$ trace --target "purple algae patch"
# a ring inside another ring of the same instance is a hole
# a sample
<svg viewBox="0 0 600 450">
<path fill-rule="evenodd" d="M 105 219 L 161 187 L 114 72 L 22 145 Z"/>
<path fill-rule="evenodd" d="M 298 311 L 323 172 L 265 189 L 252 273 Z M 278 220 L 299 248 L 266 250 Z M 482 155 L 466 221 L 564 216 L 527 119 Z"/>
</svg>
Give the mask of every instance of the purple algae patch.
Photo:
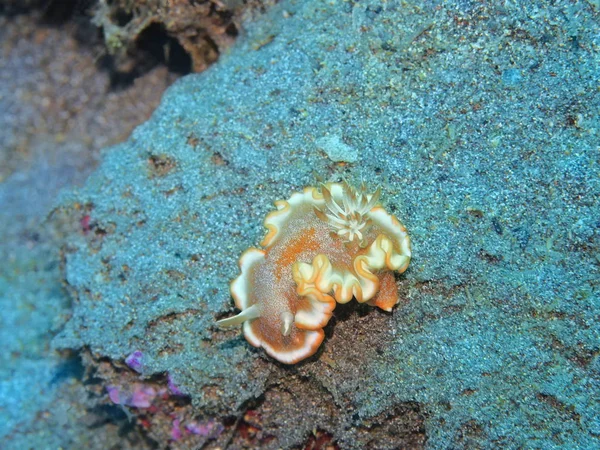
<svg viewBox="0 0 600 450">
<path fill-rule="evenodd" d="M 192 422 L 186 425 L 185 427 L 187 431 L 193 434 L 211 438 L 216 438 L 221 434 L 224 429 L 223 425 L 212 419 L 207 421 L 201 422 Z"/>
<path fill-rule="evenodd" d="M 185 395 L 178 387 L 174 382 L 171 375 L 169 374 L 168 373 L 167 382 L 168 388 L 170 392 L 174 395 L 179 396 L 185 396 Z"/>
<path fill-rule="evenodd" d="M 143 354 L 140 350 L 136 350 L 128 356 L 125 360 L 126 364 L 132 369 L 139 373 L 141 373 L 143 369 Z"/>
<path fill-rule="evenodd" d="M 135 384 L 131 390 L 125 390 L 116 386 L 107 386 L 107 390 L 110 400 L 114 403 L 120 405 L 138 408 L 146 408 L 150 407 L 152 402 L 157 395 L 157 391 L 153 388 L 139 384 Z"/>
</svg>

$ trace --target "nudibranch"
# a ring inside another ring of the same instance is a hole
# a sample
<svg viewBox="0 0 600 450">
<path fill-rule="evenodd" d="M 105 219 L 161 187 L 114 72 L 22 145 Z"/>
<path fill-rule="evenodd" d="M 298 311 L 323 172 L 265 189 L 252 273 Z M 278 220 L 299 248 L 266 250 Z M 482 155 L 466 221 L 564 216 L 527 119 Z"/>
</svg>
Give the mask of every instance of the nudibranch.
<svg viewBox="0 0 600 450">
<path fill-rule="evenodd" d="M 262 248 L 249 248 L 240 258 L 241 273 L 231 284 L 230 290 L 236 306 L 241 312 L 236 316 L 218 321 L 219 325 L 225 327 L 243 324 L 243 332 L 249 343 L 257 347 L 263 347 L 270 356 L 286 364 L 293 364 L 314 354 L 324 339 L 323 329 L 328 322 L 337 303 L 345 303 L 353 299 L 390 311 L 399 300 L 393 271 L 401 273 L 407 269 L 411 256 L 410 240 L 405 228 L 399 220 L 385 211 L 378 203 L 380 192 L 368 193 L 364 183 L 358 190 L 344 182 L 324 184 L 318 188 L 310 187 L 295 193 L 286 201 L 282 200 L 275 202 L 277 209 L 266 216 L 264 224 L 268 231 L 261 244 Z"/>
</svg>

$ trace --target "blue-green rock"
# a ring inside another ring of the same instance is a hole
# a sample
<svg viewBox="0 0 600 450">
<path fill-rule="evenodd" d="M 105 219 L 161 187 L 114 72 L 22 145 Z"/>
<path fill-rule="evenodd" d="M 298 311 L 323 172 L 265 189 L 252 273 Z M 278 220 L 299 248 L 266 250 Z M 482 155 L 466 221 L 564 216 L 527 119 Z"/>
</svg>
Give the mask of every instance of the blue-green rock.
<svg viewBox="0 0 600 450">
<path fill-rule="evenodd" d="M 88 347 L 97 354 L 120 360 L 137 350 L 144 352 L 144 376 L 168 371 L 201 412 L 228 415 L 269 389 L 268 373 L 300 374 L 331 396 L 334 405 L 358 424 L 403 404 L 417 404 L 424 416 L 427 448 L 596 448 L 600 446 L 600 323 L 599 274 L 600 194 L 598 57 L 600 29 L 592 2 L 531 2 L 521 5 L 464 1 L 434 2 L 312 2 L 283 1 L 250 26 L 229 54 L 203 74 L 185 77 L 169 89 L 156 113 L 124 144 L 107 150 L 102 164 L 81 190 L 72 193 L 62 204 L 76 217 L 90 214 L 90 230 L 72 244 L 66 256 L 66 279 L 75 296 L 73 316 L 54 344 L 60 347 Z M 217 331 L 214 321 L 234 312 L 227 285 L 237 273 L 238 256 L 263 237 L 262 219 L 276 200 L 317 181 L 315 176 L 381 185 L 383 204 L 406 224 L 413 241 L 414 259 L 398 285 L 406 299 L 390 316 L 375 310 L 348 313 L 331 324 L 344 331 L 344 320 L 362 331 L 352 335 L 332 328 L 320 354 L 295 368 L 283 369 L 246 343 L 239 333 Z M 330 134 L 357 151 L 357 161 L 336 165 L 316 145 Z M 335 429 L 334 438 L 345 442 L 353 427 Z M 382 337 L 375 347 L 369 333 Z"/>
</svg>

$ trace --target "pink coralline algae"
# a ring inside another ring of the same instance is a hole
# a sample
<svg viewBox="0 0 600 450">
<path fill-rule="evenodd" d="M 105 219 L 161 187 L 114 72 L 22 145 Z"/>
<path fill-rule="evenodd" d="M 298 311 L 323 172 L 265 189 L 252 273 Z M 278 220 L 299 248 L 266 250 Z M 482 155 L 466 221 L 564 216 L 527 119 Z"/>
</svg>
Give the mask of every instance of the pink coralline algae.
<svg viewBox="0 0 600 450">
<path fill-rule="evenodd" d="M 223 425 L 217 422 L 213 419 L 202 422 L 196 422 L 196 421 L 185 424 L 184 429 L 187 434 L 201 436 L 210 439 L 215 439 L 222 433 L 224 429 Z M 178 441 L 183 437 L 181 425 L 181 421 L 179 418 L 175 418 L 172 422 L 171 435 L 171 440 Z"/>
<path fill-rule="evenodd" d="M 224 429 L 223 425 L 212 419 L 204 422 L 193 422 L 186 424 L 185 428 L 189 432 L 193 434 L 211 438 L 216 438 L 221 434 Z"/>
<path fill-rule="evenodd" d="M 180 396 L 185 396 L 185 395 L 177 386 L 173 380 L 170 374 L 168 374 L 167 379 L 167 385 L 169 390 L 173 395 Z"/>
<path fill-rule="evenodd" d="M 134 384 L 130 391 L 123 390 L 116 386 L 107 386 L 107 390 L 109 397 L 113 403 L 120 405 L 141 408 L 148 408 L 157 395 L 156 389 L 140 384 Z"/>
<path fill-rule="evenodd" d="M 140 350 L 136 350 L 128 356 L 125 360 L 126 364 L 132 369 L 139 373 L 141 373 L 143 368 L 143 354 Z"/>
<path fill-rule="evenodd" d="M 182 436 L 180 426 L 180 421 L 179 419 L 175 419 L 172 424 L 171 437 L 175 441 L 179 440 Z"/>
</svg>

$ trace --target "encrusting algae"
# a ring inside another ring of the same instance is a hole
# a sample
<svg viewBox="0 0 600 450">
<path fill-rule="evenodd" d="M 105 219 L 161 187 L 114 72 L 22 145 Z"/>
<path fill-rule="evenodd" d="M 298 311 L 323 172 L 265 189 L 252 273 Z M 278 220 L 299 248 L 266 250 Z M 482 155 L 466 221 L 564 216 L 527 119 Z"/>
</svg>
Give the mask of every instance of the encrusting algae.
<svg viewBox="0 0 600 450">
<path fill-rule="evenodd" d="M 410 240 L 404 226 L 378 204 L 380 190 L 372 194 L 367 193 L 364 184 L 357 190 L 343 182 L 323 184 L 320 188 L 308 187 L 301 193 L 294 193 L 287 201 L 281 200 L 275 202 L 277 210 L 267 215 L 264 222 L 268 232 L 261 245 L 263 249 L 249 248 L 240 258 L 241 273 L 231 284 L 231 293 L 241 313 L 233 317 L 217 321 L 219 325 L 225 327 L 243 324 L 244 335 L 250 344 L 264 348 L 269 355 L 283 363 L 294 364 L 314 354 L 324 339 L 323 327 L 327 324 L 337 303 L 347 303 L 353 298 L 390 312 L 399 301 L 396 284 L 392 271 L 405 272 L 411 257 Z"/>
</svg>

